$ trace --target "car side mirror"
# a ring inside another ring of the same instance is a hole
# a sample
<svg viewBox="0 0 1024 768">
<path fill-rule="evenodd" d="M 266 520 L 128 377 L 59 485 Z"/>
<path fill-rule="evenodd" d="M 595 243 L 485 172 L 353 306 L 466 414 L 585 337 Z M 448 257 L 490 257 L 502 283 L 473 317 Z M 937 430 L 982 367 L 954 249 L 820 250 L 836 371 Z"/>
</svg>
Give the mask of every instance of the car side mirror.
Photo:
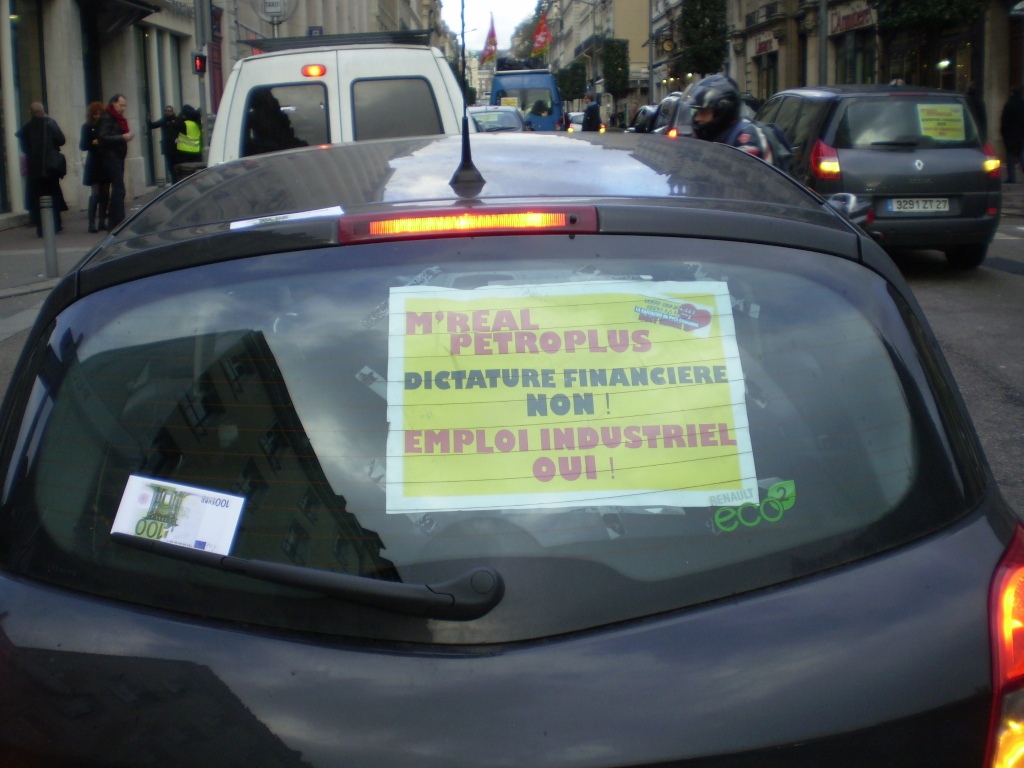
<svg viewBox="0 0 1024 768">
<path fill-rule="evenodd" d="M 870 200 L 860 200 L 854 193 L 834 193 L 825 200 L 827 204 L 852 222 L 862 227 L 868 223 L 868 215 L 871 205 Z"/>
</svg>

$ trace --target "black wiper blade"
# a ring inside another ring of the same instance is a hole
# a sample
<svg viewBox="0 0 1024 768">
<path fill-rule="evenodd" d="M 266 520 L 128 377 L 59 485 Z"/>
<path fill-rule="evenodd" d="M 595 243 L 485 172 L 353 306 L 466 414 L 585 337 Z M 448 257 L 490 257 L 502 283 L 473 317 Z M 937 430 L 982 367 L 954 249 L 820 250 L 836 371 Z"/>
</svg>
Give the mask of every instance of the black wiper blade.
<svg viewBox="0 0 1024 768">
<path fill-rule="evenodd" d="M 915 147 L 919 145 L 920 141 L 919 139 L 913 139 L 911 140 L 876 141 L 871 143 L 871 146 L 888 147 Z"/>
<path fill-rule="evenodd" d="M 176 545 L 114 531 L 110 536 L 116 543 L 158 555 L 243 575 L 264 581 L 313 590 L 323 594 L 368 606 L 407 615 L 456 621 L 474 620 L 485 615 L 499 603 L 504 593 L 503 579 L 495 570 L 482 566 L 474 568 L 454 579 L 434 584 L 405 584 L 258 560 L 250 560 Z"/>
</svg>

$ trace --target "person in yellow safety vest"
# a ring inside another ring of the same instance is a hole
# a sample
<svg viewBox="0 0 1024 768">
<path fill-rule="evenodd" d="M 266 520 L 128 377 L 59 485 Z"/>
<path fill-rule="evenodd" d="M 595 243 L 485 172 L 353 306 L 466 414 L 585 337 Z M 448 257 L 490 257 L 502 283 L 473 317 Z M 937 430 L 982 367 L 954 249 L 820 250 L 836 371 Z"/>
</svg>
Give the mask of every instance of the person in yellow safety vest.
<svg viewBox="0 0 1024 768">
<path fill-rule="evenodd" d="M 179 131 L 176 142 L 177 163 L 190 163 L 201 162 L 202 142 L 201 116 L 198 110 L 187 104 L 182 109 L 179 118 Z"/>
</svg>

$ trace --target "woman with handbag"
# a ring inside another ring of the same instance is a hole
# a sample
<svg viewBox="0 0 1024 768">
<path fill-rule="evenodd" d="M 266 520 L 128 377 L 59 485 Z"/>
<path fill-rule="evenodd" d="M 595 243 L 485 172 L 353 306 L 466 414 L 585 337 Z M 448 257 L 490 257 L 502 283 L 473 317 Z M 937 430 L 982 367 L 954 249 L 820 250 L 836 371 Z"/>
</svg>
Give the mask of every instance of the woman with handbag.
<svg viewBox="0 0 1024 768">
<path fill-rule="evenodd" d="M 110 194 L 110 185 L 100 152 L 98 136 L 98 120 L 105 110 L 105 106 L 102 102 L 94 101 L 87 106 L 86 120 L 81 129 L 79 149 L 85 154 L 82 184 L 91 188 L 91 192 L 88 204 L 88 233 L 96 233 L 107 229 L 107 210 Z M 97 213 L 99 222 L 97 228 Z"/>
<path fill-rule="evenodd" d="M 20 141 L 21 148 L 27 158 L 27 196 L 32 223 L 36 226 L 37 237 L 43 237 L 40 209 L 40 197 L 51 196 L 56 233 L 61 231 L 61 212 L 68 210 L 60 184 L 67 171 L 66 159 L 59 149 L 65 144 L 65 137 L 57 123 L 45 113 L 43 105 L 34 101 L 30 106 L 30 120 L 16 134 Z"/>
</svg>

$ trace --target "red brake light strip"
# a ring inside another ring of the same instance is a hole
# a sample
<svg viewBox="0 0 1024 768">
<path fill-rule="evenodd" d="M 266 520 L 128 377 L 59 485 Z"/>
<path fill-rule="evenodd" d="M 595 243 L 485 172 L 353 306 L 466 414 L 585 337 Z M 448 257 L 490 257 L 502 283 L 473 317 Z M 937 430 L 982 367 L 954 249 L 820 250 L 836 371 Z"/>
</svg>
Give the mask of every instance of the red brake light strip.
<svg viewBox="0 0 1024 768">
<path fill-rule="evenodd" d="M 339 241 L 344 244 L 439 237 L 522 234 L 581 234 L 598 232 L 596 208 L 580 206 L 530 206 L 532 207 L 472 208 L 461 207 L 400 214 L 375 214 L 344 216 L 339 220 Z"/>
</svg>

